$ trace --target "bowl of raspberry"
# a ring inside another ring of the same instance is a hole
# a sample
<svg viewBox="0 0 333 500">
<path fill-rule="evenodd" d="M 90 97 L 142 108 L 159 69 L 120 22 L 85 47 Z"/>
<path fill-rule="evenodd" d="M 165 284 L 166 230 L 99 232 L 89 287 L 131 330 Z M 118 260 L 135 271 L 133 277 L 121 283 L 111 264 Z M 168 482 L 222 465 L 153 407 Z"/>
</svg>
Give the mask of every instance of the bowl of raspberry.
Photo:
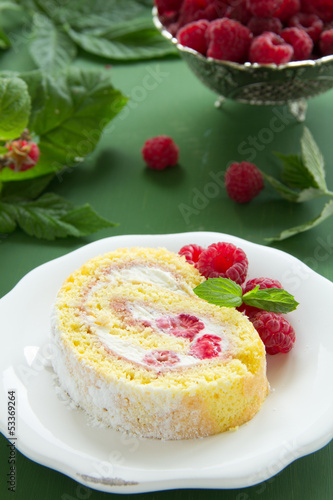
<svg viewBox="0 0 333 500">
<path fill-rule="evenodd" d="M 163 36 L 176 46 L 179 53 L 196 76 L 208 87 L 219 95 L 218 104 L 228 99 L 250 104 L 267 105 L 278 105 L 289 104 L 290 108 L 299 119 L 304 119 L 307 100 L 333 88 L 333 0 L 155 0 L 153 15 L 155 26 L 159 29 Z"/>
</svg>

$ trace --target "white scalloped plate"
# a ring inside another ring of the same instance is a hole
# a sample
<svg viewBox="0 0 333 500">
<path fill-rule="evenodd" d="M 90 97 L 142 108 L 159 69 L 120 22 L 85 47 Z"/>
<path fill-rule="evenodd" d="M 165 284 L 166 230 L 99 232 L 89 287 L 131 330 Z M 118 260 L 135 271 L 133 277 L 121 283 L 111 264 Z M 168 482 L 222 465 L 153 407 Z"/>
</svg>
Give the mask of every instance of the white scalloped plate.
<svg viewBox="0 0 333 500">
<path fill-rule="evenodd" d="M 238 488 L 253 485 L 272 477 L 297 458 L 318 450 L 333 438 L 333 392 L 326 389 L 333 379 L 333 347 L 332 322 L 333 284 L 313 271 L 293 256 L 272 248 L 259 245 L 226 234 L 205 232 L 162 235 L 139 235 L 117 236 L 97 241 L 39 267 L 27 274 L 0 302 L 0 330 L 3 336 L 0 361 L 3 379 L 0 389 L 0 401 L 7 401 L 7 391 L 15 388 L 17 407 L 16 424 L 17 448 L 30 459 L 61 472 L 92 488 L 113 493 L 136 493 L 179 488 Z M 280 280 L 284 286 L 300 303 L 299 308 L 288 316 L 296 331 L 297 339 L 294 349 L 287 355 L 268 356 L 268 376 L 272 390 L 258 414 L 236 432 L 229 432 L 202 439 L 167 442 L 130 437 L 116 431 L 88 426 L 85 415 L 78 410 L 68 409 L 55 393 L 49 361 L 52 351 L 48 341 L 50 326 L 50 311 L 58 289 L 67 276 L 91 257 L 122 247 L 136 246 L 155 247 L 161 246 L 177 252 L 183 245 L 193 243 L 205 246 L 218 241 L 226 241 L 234 243 L 246 252 L 249 260 L 249 277 L 268 276 Z M 0 404 L 0 431 L 8 438 L 6 404 Z"/>
</svg>

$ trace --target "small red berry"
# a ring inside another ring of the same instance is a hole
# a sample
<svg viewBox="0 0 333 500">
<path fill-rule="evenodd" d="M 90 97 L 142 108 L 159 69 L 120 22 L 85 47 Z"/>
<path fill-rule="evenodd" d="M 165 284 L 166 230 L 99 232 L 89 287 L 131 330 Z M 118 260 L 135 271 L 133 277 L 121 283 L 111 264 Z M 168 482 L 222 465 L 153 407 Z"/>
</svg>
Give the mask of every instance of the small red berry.
<svg viewBox="0 0 333 500">
<path fill-rule="evenodd" d="M 261 17 L 268 17 L 273 16 L 276 11 L 281 7 L 283 0 L 247 0 L 246 5 L 248 9 L 254 16 Z"/>
<path fill-rule="evenodd" d="M 245 281 L 248 268 L 248 260 L 246 255 L 243 250 L 230 243 L 220 242 L 211 245 L 201 253 L 196 266 L 200 273 L 207 278 L 213 278 L 222 277 L 230 279 L 241 285 Z"/>
<path fill-rule="evenodd" d="M 179 251 L 179 255 L 184 256 L 187 262 L 195 266 L 196 266 L 201 253 L 204 249 L 204 248 L 198 245 L 194 244 L 192 245 L 186 245 L 182 247 Z"/>
<path fill-rule="evenodd" d="M 270 288 L 277 288 L 282 289 L 282 285 L 278 280 L 274 280 L 270 278 L 260 277 L 261 278 L 256 278 L 246 281 L 242 286 L 243 295 L 253 289 L 258 285 L 260 290 Z M 258 312 L 263 310 L 256 307 L 247 305 L 243 303 L 240 307 L 236 308 L 241 312 L 244 313 L 247 317 L 251 318 Z"/>
<path fill-rule="evenodd" d="M 204 55 L 206 54 L 207 48 L 207 42 L 205 34 L 209 24 L 208 20 L 198 20 L 200 21 L 195 21 L 186 25 L 178 31 L 177 36 L 178 42 L 183 45 L 187 47 L 191 48 Z"/>
<path fill-rule="evenodd" d="M 291 350 L 295 342 L 295 331 L 289 322 L 280 314 L 272 312 L 260 311 L 254 315 L 251 319 L 254 326 L 262 340 L 266 348 L 267 354 L 287 353 Z"/>
<path fill-rule="evenodd" d="M 242 63 L 246 60 L 251 40 L 251 32 L 247 27 L 234 20 L 226 18 L 218 19 L 211 22 L 206 32 L 206 36 L 208 41 L 207 57 L 209 57 L 220 60 L 224 60 Z"/>
<path fill-rule="evenodd" d="M 293 16 L 299 12 L 301 8 L 301 1 L 299 0 L 283 0 L 283 2 L 280 8 L 276 11 L 275 10 L 274 17 L 275 17 L 279 18 L 283 23 L 287 22 L 289 18 Z"/>
<path fill-rule="evenodd" d="M 200 359 L 208 359 L 219 356 L 221 349 L 221 338 L 215 335 L 209 334 L 205 334 L 198 338 L 193 344 L 190 349 L 189 354 L 196 357 Z"/>
<path fill-rule="evenodd" d="M 294 51 L 294 55 L 293 60 L 297 61 L 309 59 L 314 45 L 312 40 L 310 36 L 302 29 L 297 28 L 285 28 L 280 35 L 283 39 L 293 47 Z"/>
<path fill-rule="evenodd" d="M 40 153 L 38 146 L 35 142 L 25 140 L 21 139 L 17 139 L 9 142 L 6 146 L 9 152 L 4 155 L 7 160 L 7 166 L 12 170 L 18 172 L 22 172 L 30 169 L 36 165 L 39 159 Z"/>
<path fill-rule="evenodd" d="M 263 177 L 261 172 L 254 164 L 247 162 L 242 162 L 240 163 L 234 162 L 227 168 L 225 175 L 225 185 L 228 196 L 237 203 L 246 203 L 250 201 L 260 193 L 264 186 Z"/>
<path fill-rule="evenodd" d="M 282 23 L 279 18 L 274 17 L 266 18 L 252 17 L 247 24 L 247 26 L 251 31 L 254 36 L 258 36 L 267 31 L 273 32 L 279 34 L 282 30 Z"/>
<path fill-rule="evenodd" d="M 149 139 L 145 142 L 142 151 L 142 155 L 144 160 L 149 167 L 156 170 L 162 170 L 169 166 L 173 166 L 177 164 L 178 160 L 179 150 L 178 146 L 175 144 L 172 138 L 164 135 L 160 135 Z"/>
<path fill-rule="evenodd" d="M 319 46 L 320 50 L 322 56 L 332 55 L 333 53 L 333 29 L 330 29 L 323 31 L 320 36 L 319 42 Z"/>
<path fill-rule="evenodd" d="M 274 64 L 278 65 L 285 64 L 291 61 L 294 53 L 293 48 L 290 44 L 288 44 L 278 35 L 274 33 L 266 32 L 253 39 L 249 51 L 249 58 L 251 63 L 270 64 Z"/>
<path fill-rule="evenodd" d="M 302 10 L 307 13 L 315 14 L 322 20 L 327 23 L 333 21 L 333 4 L 332 0 L 302 0 Z"/>
<path fill-rule="evenodd" d="M 289 19 L 288 24 L 289 27 L 295 27 L 304 30 L 312 39 L 315 44 L 318 40 L 323 29 L 324 25 L 323 21 L 315 14 L 308 14 L 303 12 L 299 12 L 299 13 Z"/>
</svg>

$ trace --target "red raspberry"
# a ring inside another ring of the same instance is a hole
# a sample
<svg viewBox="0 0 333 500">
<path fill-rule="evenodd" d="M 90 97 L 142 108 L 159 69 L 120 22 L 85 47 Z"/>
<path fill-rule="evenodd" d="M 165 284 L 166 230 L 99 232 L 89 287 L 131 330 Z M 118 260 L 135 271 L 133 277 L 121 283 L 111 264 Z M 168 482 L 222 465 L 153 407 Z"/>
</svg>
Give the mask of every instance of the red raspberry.
<svg viewBox="0 0 333 500">
<path fill-rule="evenodd" d="M 302 10 L 307 13 L 316 14 L 319 18 L 325 22 L 331 22 L 333 19 L 333 4 L 332 0 L 302 0 Z"/>
<path fill-rule="evenodd" d="M 282 289 L 281 283 L 277 280 L 269 279 L 271 278 L 259 277 L 261 278 L 256 278 L 249 280 L 245 283 L 242 286 L 243 295 L 253 289 L 259 284 L 259 289 L 276 288 Z M 262 310 L 258 308 L 244 304 L 240 305 L 242 306 L 236 308 L 250 318 L 254 316 L 258 312 Z"/>
<path fill-rule="evenodd" d="M 197 266 L 199 272 L 207 278 L 213 278 L 222 277 L 230 279 L 241 285 L 245 281 L 248 268 L 248 260 L 246 255 L 243 250 L 230 243 L 220 242 L 211 245 L 200 254 Z"/>
<path fill-rule="evenodd" d="M 324 25 L 322 20 L 318 16 L 314 14 L 309 14 L 301 12 L 296 15 L 291 17 L 288 22 L 288 27 L 296 27 L 303 30 L 307 32 L 307 33 L 312 39 L 315 44 L 318 41 Z"/>
<path fill-rule="evenodd" d="M 189 354 L 196 357 L 200 359 L 209 359 L 218 356 L 221 351 L 221 338 L 215 335 L 209 334 L 205 334 L 197 339 L 193 344 L 190 349 Z"/>
<path fill-rule="evenodd" d="M 211 22 L 206 32 L 206 36 L 208 41 L 208 45 L 207 56 L 217 59 L 237 62 L 241 63 L 246 60 L 249 46 L 251 41 L 251 33 L 249 29 L 238 22 L 227 18 L 222 18 Z"/>
<path fill-rule="evenodd" d="M 179 11 L 180 8 L 183 1 L 184 0 L 154 0 L 154 4 L 156 5 L 158 12 L 159 16 L 165 13 L 171 13 L 169 12 Z"/>
<path fill-rule="evenodd" d="M 251 63 L 270 64 L 274 64 L 278 65 L 285 64 L 291 61 L 293 57 L 293 49 L 291 45 L 286 43 L 280 36 L 274 33 L 266 32 L 253 39 L 249 51 L 249 58 Z"/>
<path fill-rule="evenodd" d="M 245 203 L 250 201 L 261 192 L 264 186 L 263 177 L 260 171 L 254 164 L 247 162 L 242 162 L 240 163 L 234 162 L 227 168 L 225 175 L 225 185 L 228 196 L 237 203 Z"/>
<path fill-rule="evenodd" d="M 186 25 L 178 31 L 177 36 L 178 42 L 183 45 L 187 47 L 191 48 L 204 55 L 206 54 L 207 48 L 207 41 L 205 36 L 207 28 L 210 23 L 206 20 L 198 20 L 200 21 L 195 21 Z"/>
<path fill-rule="evenodd" d="M 327 30 L 322 32 L 319 41 L 319 48 L 322 56 L 332 55 L 333 53 L 333 29 L 329 29 Z"/>
<path fill-rule="evenodd" d="M 269 354 L 286 353 L 291 350 L 295 342 L 295 332 L 291 324 L 280 314 L 271 312 L 259 311 L 251 320 L 254 326 L 262 340 L 266 348 L 266 352 Z"/>
<path fill-rule="evenodd" d="M 281 21 L 285 23 L 289 18 L 293 16 L 299 12 L 301 7 L 301 3 L 300 0 L 283 0 L 283 2 L 280 8 L 276 11 L 275 10 L 274 17 L 278 17 Z"/>
<path fill-rule="evenodd" d="M 178 315 L 177 317 L 162 317 L 156 320 L 156 324 L 160 329 L 165 330 L 169 333 L 178 337 L 182 337 L 188 339 L 192 341 L 199 332 L 205 328 L 205 326 L 203 322 L 199 320 L 196 316 L 183 313 Z"/>
<path fill-rule="evenodd" d="M 244 25 L 248 25 L 247 24 L 252 15 L 246 6 L 246 1 L 248 0 L 239 0 L 233 1 L 231 0 L 230 3 L 231 5 L 227 7 L 226 14 L 225 12 L 225 17 L 235 20 L 239 22 Z M 218 17 L 222 17 L 224 16 L 220 16 Z"/>
<path fill-rule="evenodd" d="M 192 245 L 187 245 L 182 247 L 179 251 L 180 255 L 185 257 L 187 261 L 188 262 L 193 265 L 196 266 L 197 263 L 200 256 L 200 255 L 204 249 L 204 248 L 198 245 L 194 244 Z"/>
<path fill-rule="evenodd" d="M 282 30 L 282 23 L 279 18 L 274 17 L 266 18 L 252 17 L 247 24 L 247 26 L 251 31 L 254 36 L 258 36 L 267 31 L 272 32 L 279 34 Z"/>
<path fill-rule="evenodd" d="M 253 16 L 262 17 L 268 17 L 273 16 L 276 11 L 281 7 L 283 0 L 247 0 L 246 6 Z"/>
<path fill-rule="evenodd" d="M 21 139 L 17 139 L 9 142 L 6 146 L 9 152 L 4 155 L 8 161 L 7 166 L 12 170 L 18 172 L 22 172 L 30 169 L 36 165 L 39 159 L 40 153 L 39 149 L 36 143 L 34 142 Z"/>
<path fill-rule="evenodd" d="M 191 22 L 204 19 L 209 20 L 217 19 L 218 15 L 217 6 L 210 0 L 184 0 L 181 7 L 180 12 L 178 23 L 179 28 L 180 28 Z"/>
<path fill-rule="evenodd" d="M 179 362 L 180 360 L 179 356 L 173 351 L 167 350 L 154 350 L 149 352 L 144 356 L 142 361 L 148 365 L 157 366 L 171 366 Z"/>
<path fill-rule="evenodd" d="M 292 46 L 294 50 L 294 55 L 293 60 L 297 61 L 309 59 L 312 52 L 313 46 L 313 42 L 311 38 L 304 30 L 297 28 L 287 28 L 281 32 L 281 36 L 284 40 Z"/>
<path fill-rule="evenodd" d="M 179 148 L 174 142 L 172 138 L 164 135 L 160 135 L 149 139 L 146 141 L 142 149 L 142 154 L 143 158 L 146 163 L 150 168 L 158 170 L 162 170 L 169 166 L 173 166 L 177 164 L 178 160 Z"/>
</svg>

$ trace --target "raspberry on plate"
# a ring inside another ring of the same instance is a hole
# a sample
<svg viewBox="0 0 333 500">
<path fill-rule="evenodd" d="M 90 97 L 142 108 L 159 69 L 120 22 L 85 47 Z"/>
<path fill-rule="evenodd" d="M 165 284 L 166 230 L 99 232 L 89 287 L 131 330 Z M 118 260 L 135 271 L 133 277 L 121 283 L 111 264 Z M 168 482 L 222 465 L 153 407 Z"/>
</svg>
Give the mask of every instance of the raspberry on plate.
<svg viewBox="0 0 333 500">
<path fill-rule="evenodd" d="M 173 166 L 177 164 L 178 160 L 179 148 L 174 142 L 172 138 L 164 135 L 160 135 L 149 139 L 145 142 L 142 151 L 142 155 L 144 160 L 149 167 L 156 170 L 162 170 L 169 166 Z"/>
<path fill-rule="evenodd" d="M 288 353 L 293 348 L 295 341 L 295 332 L 291 324 L 281 314 L 272 312 L 260 311 L 251 318 L 251 320 L 254 326 L 262 340 L 266 348 L 267 354 Z"/>
<path fill-rule="evenodd" d="M 296 27 L 305 31 L 312 39 L 315 44 L 318 41 L 324 25 L 322 20 L 318 16 L 314 14 L 308 14 L 303 12 L 299 12 L 299 13 L 289 19 L 288 24 L 289 27 Z"/>
<path fill-rule="evenodd" d="M 204 248 L 198 245 L 194 244 L 190 245 L 186 245 L 182 247 L 179 251 L 179 255 L 184 256 L 187 261 L 188 262 L 193 265 L 196 266 L 197 263 L 200 256 L 200 255 L 204 249 Z"/>
<path fill-rule="evenodd" d="M 246 5 L 248 9 L 254 16 L 261 17 L 268 17 L 273 16 L 276 11 L 281 7 L 283 0 L 247 0 Z"/>
<path fill-rule="evenodd" d="M 249 58 L 251 63 L 270 64 L 274 64 L 279 65 L 288 63 L 292 60 L 294 53 L 293 47 L 285 42 L 280 36 L 274 33 L 266 32 L 253 39 L 249 51 Z"/>
<path fill-rule="evenodd" d="M 200 20 L 187 24 L 179 30 L 177 34 L 177 38 L 179 43 L 196 51 L 204 55 L 206 54 L 207 50 L 207 42 L 205 34 L 209 23 L 207 20 Z"/>
<path fill-rule="evenodd" d="M 240 163 L 234 162 L 227 168 L 225 175 L 225 185 L 228 196 L 237 203 L 247 203 L 260 193 L 264 186 L 263 177 L 259 169 L 253 164 L 249 162 L 242 162 Z"/>
<path fill-rule="evenodd" d="M 282 30 L 282 22 L 277 17 L 263 18 L 253 16 L 246 25 L 251 31 L 254 36 L 257 36 L 267 31 L 272 32 L 279 34 Z"/>
<path fill-rule="evenodd" d="M 263 277 L 259 277 L 246 281 L 242 286 L 243 295 L 253 289 L 259 284 L 259 289 L 276 288 L 282 289 L 281 283 L 277 280 L 269 278 Z M 243 303 L 240 307 L 236 308 L 241 312 L 251 319 L 256 313 L 262 310 L 256 307 L 247 305 Z"/>
<path fill-rule="evenodd" d="M 323 31 L 320 36 L 319 43 L 319 48 L 322 56 L 332 55 L 333 53 L 333 29 L 329 29 L 324 31 Z"/>
<path fill-rule="evenodd" d="M 196 266 L 200 273 L 207 278 L 213 278 L 222 277 L 230 279 L 241 285 L 245 281 L 248 268 L 248 260 L 246 255 L 243 250 L 230 243 L 222 242 L 212 244 L 201 253 Z"/>
<path fill-rule="evenodd" d="M 250 30 L 245 26 L 234 20 L 226 18 L 218 19 L 211 22 L 206 32 L 208 43 L 207 56 L 220 60 L 224 60 L 242 63 L 246 60 L 252 36 Z"/>
<path fill-rule="evenodd" d="M 280 35 L 283 39 L 293 47 L 294 51 L 294 55 L 293 59 L 296 61 L 309 59 L 313 49 L 313 42 L 311 38 L 304 30 L 297 28 L 285 28 Z"/>
<path fill-rule="evenodd" d="M 300 11 L 301 7 L 301 1 L 299 0 L 283 0 L 283 2 L 280 8 L 276 11 L 275 10 L 274 17 L 275 17 L 279 18 L 283 23 L 287 22 L 289 18 L 295 15 Z"/>
</svg>

